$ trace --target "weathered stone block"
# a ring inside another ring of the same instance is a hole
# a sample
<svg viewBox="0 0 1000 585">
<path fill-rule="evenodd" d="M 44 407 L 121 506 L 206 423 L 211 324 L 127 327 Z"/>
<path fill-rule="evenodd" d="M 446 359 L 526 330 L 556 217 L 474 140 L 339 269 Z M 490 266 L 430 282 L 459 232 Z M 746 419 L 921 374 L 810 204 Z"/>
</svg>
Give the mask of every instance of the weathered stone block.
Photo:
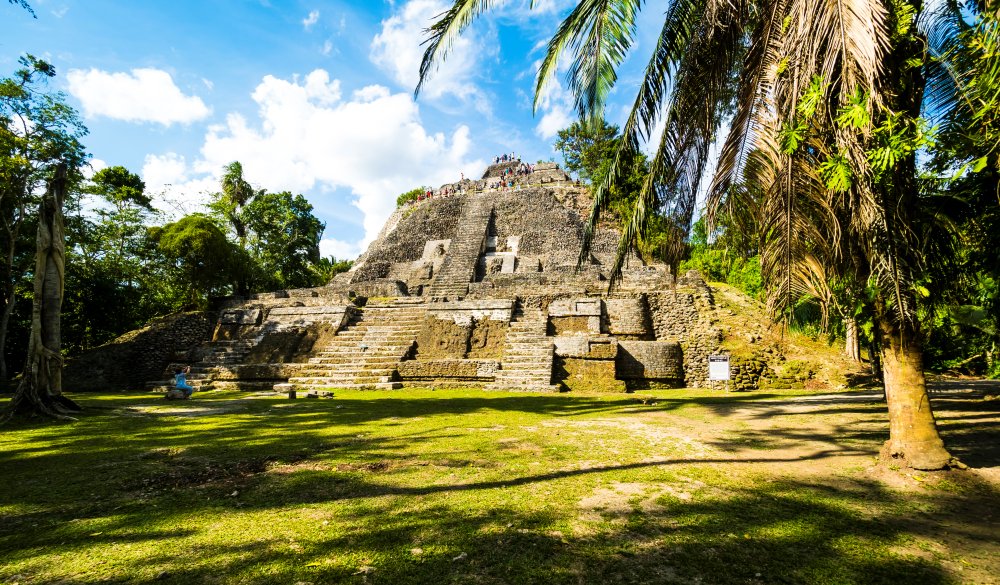
<svg viewBox="0 0 1000 585">
<path fill-rule="evenodd" d="M 599 326 L 597 331 L 594 332 L 591 321 L 592 319 L 586 316 L 563 316 L 561 317 L 550 317 L 548 321 L 548 334 L 556 336 L 564 336 L 576 333 L 576 334 L 599 333 Z"/>
<path fill-rule="evenodd" d="M 425 318 L 417 337 L 417 354 L 420 360 L 449 358 L 456 359 L 463 359 L 467 355 L 472 326 L 472 322 L 461 323 L 448 319 L 441 319 L 434 316 L 429 316 Z"/>
<path fill-rule="evenodd" d="M 398 371 L 401 379 L 408 381 L 452 381 L 456 380 L 479 381 L 491 381 L 499 367 L 499 362 L 494 360 L 474 360 L 442 359 L 440 360 L 412 360 L 401 362 L 398 366 Z"/>
<path fill-rule="evenodd" d="M 497 321 L 487 318 L 474 320 L 472 330 L 470 334 L 467 356 L 471 358 L 481 358 L 500 357 L 503 352 L 504 345 L 509 327 L 508 323 L 501 321 Z"/>
<path fill-rule="evenodd" d="M 222 312 L 219 317 L 218 323 L 228 325 L 232 324 L 239 325 L 258 325 L 261 321 L 262 311 L 259 309 L 230 309 Z"/>
<path fill-rule="evenodd" d="M 596 339 L 588 335 L 565 335 L 552 338 L 555 346 L 555 352 L 557 356 L 591 359 L 615 359 L 618 351 L 617 340 L 603 336 Z"/>
<path fill-rule="evenodd" d="M 515 300 L 509 299 L 459 301 L 443 303 L 433 303 L 428 306 L 428 315 L 434 318 L 469 324 L 472 320 L 489 319 L 500 322 L 509 323 L 512 317 Z"/>
<path fill-rule="evenodd" d="M 615 360 L 599 360 L 565 357 L 557 358 L 554 363 L 554 378 L 557 383 L 562 383 L 569 391 L 600 392 L 626 392 L 626 386 L 624 381 L 616 379 Z"/>
<path fill-rule="evenodd" d="M 645 295 L 632 298 L 607 299 L 605 303 L 608 317 L 608 330 L 610 334 L 636 339 L 650 339 L 654 336 L 651 319 Z"/>
<path fill-rule="evenodd" d="M 589 353 L 590 344 L 587 336 L 579 335 L 571 335 L 569 336 L 558 336 L 553 338 L 553 342 L 555 346 L 555 352 L 557 356 L 566 357 L 581 357 Z"/>
<path fill-rule="evenodd" d="M 683 357 L 680 345 L 676 343 L 648 341 L 618 341 L 619 350 L 616 361 L 618 378 L 625 380 L 635 379 L 680 381 L 684 380 Z"/>
</svg>

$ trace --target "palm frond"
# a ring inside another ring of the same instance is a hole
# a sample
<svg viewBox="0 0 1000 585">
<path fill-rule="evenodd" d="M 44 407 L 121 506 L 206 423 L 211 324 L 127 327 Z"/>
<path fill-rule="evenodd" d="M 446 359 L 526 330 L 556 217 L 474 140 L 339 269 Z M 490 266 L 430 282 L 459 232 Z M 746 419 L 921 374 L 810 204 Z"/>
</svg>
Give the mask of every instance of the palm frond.
<svg viewBox="0 0 1000 585">
<path fill-rule="evenodd" d="M 613 186 L 621 183 L 628 170 L 628 164 L 639 151 L 641 140 L 648 139 L 668 98 L 668 91 L 673 71 L 690 44 L 706 0 L 675 0 L 668 9 L 657 43 L 644 72 L 643 79 L 627 120 L 622 130 L 622 137 L 615 152 L 605 180 L 593 188 L 593 202 L 588 220 L 585 224 L 578 266 L 584 264 L 589 256 L 597 223 Z"/>
<path fill-rule="evenodd" d="M 889 32 L 887 28 L 887 11 L 880 0 L 793 0 L 789 14 L 791 18 L 786 36 L 789 46 L 788 54 L 795 55 L 799 62 L 798 69 L 806 79 L 818 75 L 831 84 L 830 89 L 842 96 L 849 96 L 860 90 L 872 92 L 883 72 L 882 68 L 889 44 Z"/>
<path fill-rule="evenodd" d="M 414 97 L 418 96 L 424 84 L 430 76 L 431 71 L 441 61 L 445 59 L 455 39 L 477 18 L 496 4 L 498 0 L 456 0 L 451 8 L 445 12 L 439 15 L 438 19 L 425 31 L 429 35 L 423 44 L 427 45 L 420 66 L 418 83 L 414 91 Z"/>
<path fill-rule="evenodd" d="M 568 83 L 575 97 L 577 110 L 581 118 L 589 118 L 601 113 L 607 97 L 617 80 L 616 69 L 624 59 L 633 42 L 636 26 L 636 18 L 642 0 L 582 0 L 563 22 L 549 43 L 547 52 L 539 70 L 536 84 L 534 107 L 537 111 L 548 85 L 555 76 L 562 56 L 569 50 L 574 56 L 567 75 Z"/>
<path fill-rule="evenodd" d="M 706 218 L 710 232 L 714 229 L 716 213 L 723 199 L 733 186 L 743 183 L 749 155 L 757 145 L 757 137 L 765 123 L 764 118 L 770 114 L 765 106 L 772 97 L 774 81 L 781 58 L 781 34 L 789 0 L 772 0 L 761 4 L 756 30 L 750 35 L 751 43 L 745 61 L 745 71 L 737 91 L 736 108 L 727 137 L 722 146 L 706 204 Z"/>
<path fill-rule="evenodd" d="M 648 213 L 657 213 L 667 218 L 685 234 L 690 228 L 698 189 L 712 143 L 731 89 L 733 72 L 739 60 L 742 36 L 740 5 L 726 2 L 720 4 L 730 10 L 718 12 L 713 19 L 681 21 L 692 27 L 683 52 L 661 66 L 661 79 L 669 72 L 673 72 L 673 89 L 664 116 L 665 128 L 633 216 L 622 233 L 617 256 L 611 271 L 611 284 L 617 281 L 627 253 L 645 227 Z M 591 215 L 591 223 L 595 225 L 603 195 L 617 180 L 615 169 L 598 189 Z M 632 135 L 624 135 L 620 151 L 638 150 L 639 135 L 630 115 Z M 657 96 L 661 104 L 666 96 L 661 91 Z"/>
</svg>

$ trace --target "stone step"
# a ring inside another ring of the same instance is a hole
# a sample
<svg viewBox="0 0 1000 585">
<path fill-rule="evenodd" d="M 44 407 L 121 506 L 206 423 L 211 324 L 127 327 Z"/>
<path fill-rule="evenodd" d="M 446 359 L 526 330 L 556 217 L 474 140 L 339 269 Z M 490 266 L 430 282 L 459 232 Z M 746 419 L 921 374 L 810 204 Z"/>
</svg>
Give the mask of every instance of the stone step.
<svg viewBox="0 0 1000 585">
<path fill-rule="evenodd" d="M 495 382 L 489 384 L 484 387 L 485 390 L 504 391 L 544 392 L 549 393 L 555 393 L 563 391 L 559 385 L 527 383 L 528 384 L 515 384 L 500 382 Z"/>
<path fill-rule="evenodd" d="M 553 362 L 552 358 L 546 359 L 539 358 L 535 359 L 531 359 L 511 361 L 507 361 L 503 362 L 500 371 L 531 370 L 538 370 L 551 371 Z"/>
<path fill-rule="evenodd" d="M 349 356 L 319 356 L 308 359 L 310 360 L 305 364 L 320 364 L 333 365 L 359 363 L 353 359 Z M 368 358 L 363 361 L 367 364 L 392 364 L 400 361 L 400 356 L 388 355 L 383 356 L 370 354 Z"/>
<path fill-rule="evenodd" d="M 380 329 L 346 329 L 340 332 L 335 336 L 338 338 L 361 338 L 367 336 L 386 336 L 415 334 L 421 330 L 420 326 L 415 325 L 411 326 Z"/>
<path fill-rule="evenodd" d="M 401 356 L 412 345 L 408 343 L 385 346 L 386 345 L 371 347 L 367 350 L 363 351 L 355 347 L 347 348 L 329 348 L 316 352 L 315 357 L 322 358 L 339 358 L 364 359 L 368 356 L 375 358 L 381 358 L 397 356 Z"/>
<path fill-rule="evenodd" d="M 344 377 L 299 377 L 289 378 L 288 383 L 295 384 L 317 386 L 337 386 L 343 384 L 365 384 L 386 383 L 393 382 L 389 376 L 348 376 Z"/>
<path fill-rule="evenodd" d="M 336 337 L 353 338 L 366 336 L 384 335 L 389 336 L 394 335 L 413 334 L 420 331 L 421 325 L 408 325 L 391 328 L 381 329 L 366 329 L 362 328 L 352 329 L 346 329 L 338 333 Z"/>
<path fill-rule="evenodd" d="M 295 378 L 312 377 L 369 376 L 390 376 L 398 370 L 394 367 L 388 368 L 348 368 L 344 369 L 316 368 L 312 368 L 300 370 L 295 373 Z"/>
<path fill-rule="evenodd" d="M 262 391 L 269 390 L 274 386 L 274 381 L 248 380 L 217 380 L 212 383 L 212 390 L 225 390 L 248 391 Z"/>
<path fill-rule="evenodd" d="M 367 390 L 390 390 L 402 388 L 402 383 L 398 382 L 389 382 L 387 383 L 363 384 L 350 383 L 352 384 L 340 384 L 333 386 L 287 383 L 276 384 L 272 387 L 275 391 L 285 393 L 292 390 L 307 392 L 313 390 L 320 390 L 329 388 Z"/>
<path fill-rule="evenodd" d="M 519 369 L 501 370 L 497 371 L 496 376 L 497 379 L 540 378 L 551 379 L 552 370 L 549 368 L 527 368 L 523 369 Z"/>
</svg>

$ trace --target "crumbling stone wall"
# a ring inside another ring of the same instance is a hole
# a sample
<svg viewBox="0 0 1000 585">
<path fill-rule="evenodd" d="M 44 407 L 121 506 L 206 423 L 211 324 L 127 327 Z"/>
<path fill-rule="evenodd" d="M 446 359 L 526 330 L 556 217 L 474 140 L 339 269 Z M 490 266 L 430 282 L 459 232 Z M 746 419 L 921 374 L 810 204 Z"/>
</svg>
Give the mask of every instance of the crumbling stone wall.
<svg viewBox="0 0 1000 585">
<path fill-rule="evenodd" d="M 644 340 L 651 340 L 655 338 L 654 329 L 646 295 L 642 294 L 629 298 L 614 298 L 606 299 L 604 303 L 607 314 L 607 331 L 621 339 Z"/>
<path fill-rule="evenodd" d="M 439 319 L 432 316 L 426 317 L 416 338 L 417 358 L 423 360 L 456 359 L 464 358 L 468 350 L 468 344 L 472 328 L 472 323 L 457 323 L 453 320 Z"/>
<path fill-rule="evenodd" d="M 684 379 L 684 357 L 680 345 L 674 342 L 640 341 L 629 341 L 623 340 L 618 343 L 619 349 L 616 360 L 617 376 L 621 379 L 630 381 L 635 388 L 635 381 L 655 381 L 666 385 L 677 386 L 683 385 Z"/>
<path fill-rule="evenodd" d="M 730 382 L 731 386 L 734 391 L 749 391 L 758 389 L 762 379 L 773 378 L 773 373 L 768 366 L 766 361 L 757 357 L 742 358 L 738 357 L 732 357 L 730 361 Z"/>
<path fill-rule="evenodd" d="M 689 273 L 684 280 L 678 279 L 678 289 L 648 295 L 647 299 L 653 316 L 653 325 L 657 341 L 672 341 L 681 343 L 684 360 L 684 380 L 686 385 L 692 387 L 705 387 L 708 383 L 708 356 L 718 351 L 722 338 L 722 332 L 713 323 L 714 300 L 709 289 L 696 273 Z"/>
<path fill-rule="evenodd" d="M 499 362 L 495 360 L 447 359 L 423 361 L 414 360 L 401 362 L 398 366 L 398 372 L 402 381 L 410 385 L 430 385 L 439 386 L 451 383 L 460 383 L 457 385 L 467 385 L 472 382 L 479 383 L 489 382 L 493 380 L 499 367 Z"/>
<path fill-rule="evenodd" d="M 474 320 L 472 329 L 469 338 L 469 348 L 466 356 L 471 359 L 499 358 L 502 356 L 509 326 L 507 322 L 493 320 L 487 318 Z"/>
<path fill-rule="evenodd" d="M 578 392 L 625 392 L 627 387 L 625 382 L 616 378 L 615 359 L 589 359 L 555 356 L 553 366 L 553 381 L 564 386 L 566 390 Z"/>
<path fill-rule="evenodd" d="M 264 336 L 260 342 L 254 345 L 243 361 L 247 364 L 262 364 L 285 363 L 299 361 L 300 356 L 306 355 L 312 348 L 319 334 L 307 327 L 301 327 L 270 333 Z"/>
<path fill-rule="evenodd" d="M 194 353 L 203 343 L 211 338 L 216 319 L 214 314 L 202 312 L 190 312 L 172 315 L 156 320 L 146 327 L 128 333 L 102 346 L 86 352 L 68 361 L 63 372 L 63 389 L 72 392 L 123 390 L 141 389 L 147 380 L 159 379 L 169 363 L 195 361 Z"/>
<path fill-rule="evenodd" d="M 495 234 L 500 242 L 510 236 L 521 236 L 518 256 L 540 259 L 544 271 L 550 271 L 559 266 L 575 267 L 581 246 L 585 218 L 576 210 L 563 206 L 557 198 L 555 189 L 536 187 L 521 190 L 497 193 L 494 203 L 494 224 Z M 604 265 L 610 266 L 618 243 L 617 231 L 601 228 L 596 231 L 591 253 Z"/>
</svg>

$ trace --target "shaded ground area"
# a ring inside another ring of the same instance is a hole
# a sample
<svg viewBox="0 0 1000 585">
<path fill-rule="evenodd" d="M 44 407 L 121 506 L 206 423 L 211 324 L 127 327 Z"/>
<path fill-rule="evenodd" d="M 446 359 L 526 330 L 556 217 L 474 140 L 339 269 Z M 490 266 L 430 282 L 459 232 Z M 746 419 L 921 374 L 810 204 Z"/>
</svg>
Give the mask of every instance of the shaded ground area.
<svg viewBox="0 0 1000 585">
<path fill-rule="evenodd" d="M 1000 401 L 994 388 L 939 388 L 932 399 L 949 448 L 975 470 L 917 474 L 874 464 L 886 431 L 885 409 L 877 392 L 813 395 L 803 392 L 729 394 L 687 390 L 606 396 L 504 394 L 473 391 L 338 392 L 333 400 L 297 400 L 226 393 L 196 394 L 194 400 L 171 404 L 147 395 L 76 396 L 89 408 L 79 423 L 7 426 L 0 442 L 0 582 L 54 583 L 707 583 L 996 583 L 1000 570 L 997 513 L 1000 460 Z"/>
</svg>

